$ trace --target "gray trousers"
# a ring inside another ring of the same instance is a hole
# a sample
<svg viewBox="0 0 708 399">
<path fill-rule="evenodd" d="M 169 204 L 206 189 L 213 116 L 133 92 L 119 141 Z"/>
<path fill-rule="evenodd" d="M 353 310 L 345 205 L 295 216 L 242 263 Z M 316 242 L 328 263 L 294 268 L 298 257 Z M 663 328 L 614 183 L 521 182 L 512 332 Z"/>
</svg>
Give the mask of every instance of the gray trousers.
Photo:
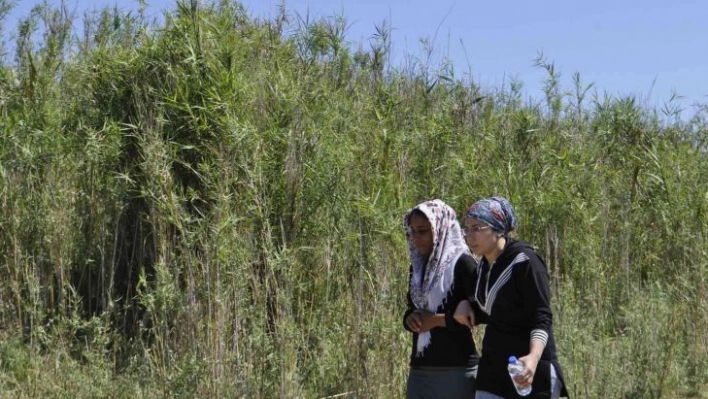
<svg viewBox="0 0 708 399">
<path fill-rule="evenodd" d="M 552 364 L 551 367 L 551 383 L 552 389 L 551 398 L 554 399 L 560 398 L 561 387 L 561 383 L 558 379 L 555 368 Z M 476 393 L 475 399 L 505 399 L 497 395 L 484 391 L 480 391 Z"/>
<path fill-rule="evenodd" d="M 474 399 L 475 380 L 477 371 L 477 366 L 470 367 L 429 367 L 411 368 L 408 375 L 406 397 L 408 399 Z"/>
</svg>

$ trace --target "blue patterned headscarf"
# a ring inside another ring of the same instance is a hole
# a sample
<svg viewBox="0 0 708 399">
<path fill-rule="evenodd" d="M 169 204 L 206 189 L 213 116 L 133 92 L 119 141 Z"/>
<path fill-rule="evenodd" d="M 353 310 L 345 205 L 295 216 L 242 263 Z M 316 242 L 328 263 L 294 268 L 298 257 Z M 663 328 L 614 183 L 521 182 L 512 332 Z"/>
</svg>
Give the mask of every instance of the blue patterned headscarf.
<svg viewBox="0 0 708 399">
<path fill-rule="evenodd" d="M 499 196 L 496 196 L 480 200 L 473 204 L 468 210 L 465 216 L 467 218 L 475 218 L 488 224 L 493 230 L 506 236 L 517 228 L 518 222 L 512 204 L 506 198 Z"/>
</svg>

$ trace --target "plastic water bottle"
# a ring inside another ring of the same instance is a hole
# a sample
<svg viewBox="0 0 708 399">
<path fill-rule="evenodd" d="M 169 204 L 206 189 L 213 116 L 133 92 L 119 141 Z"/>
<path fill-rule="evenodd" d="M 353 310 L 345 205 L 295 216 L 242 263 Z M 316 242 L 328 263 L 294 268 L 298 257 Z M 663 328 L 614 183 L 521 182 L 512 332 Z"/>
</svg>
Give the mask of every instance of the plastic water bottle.
<svg viewBox="0 0 708 399">
<path fill-rule="evenodd" d="M 514 376 L 518 375 L 523 371 L 524 367 L 523 363 L 514 356 L 509 357 L 508 371 L 514 385 L 518 394 L 522 396 L 526 396 L 530 394 L 532 389 L 532 385 L 521 386 L 514 380 Z"/>
</svg>

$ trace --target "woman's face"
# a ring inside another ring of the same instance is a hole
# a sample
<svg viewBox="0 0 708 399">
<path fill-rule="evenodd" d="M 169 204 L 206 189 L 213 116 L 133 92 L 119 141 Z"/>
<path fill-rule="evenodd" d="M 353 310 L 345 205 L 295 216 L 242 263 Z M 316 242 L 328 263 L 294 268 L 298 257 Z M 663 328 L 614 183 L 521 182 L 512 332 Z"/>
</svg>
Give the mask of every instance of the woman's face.
<svg viewBox="0 0 708 399">
<path fill-rule="evenodd" d="M 470 249 L 475 255 L 482 256 L 490 254 L 495 250 L 499 236 L 489 225 L 478 219 L 472 218 L 467 218 L 464 222 L 464 227 L 463 232 L 465 236 L 465 239 Z"/>
<path fill-rule="evenodd" d="M 417 214 L 412 214 L 409 220 L 411 242 L 417 250 L 422 256 L 429 256 L 433 249 L 433 234 L 431 224 L 427 218 Z"/>
</svg>

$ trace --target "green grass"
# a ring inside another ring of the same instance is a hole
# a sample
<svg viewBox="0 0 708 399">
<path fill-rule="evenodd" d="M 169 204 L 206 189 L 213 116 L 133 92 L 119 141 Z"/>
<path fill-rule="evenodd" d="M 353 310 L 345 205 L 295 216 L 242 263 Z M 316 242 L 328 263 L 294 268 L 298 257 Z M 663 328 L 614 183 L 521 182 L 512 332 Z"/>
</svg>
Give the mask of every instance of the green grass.
<svg viewBox="0 0 708 399">
<path fill-rule="evenodd" d="M 446 60 L 409 65 L 404 70 L 388 64 L 389 36 L 386 26 L 378 27 L 371 43 L 349 45 L 343 38 L 344 17 L 307 21 L 285 14 L 265 22 L 249 19 L 240 4 L 224 1 L 208 6 L 182 1 L 166 12 L 164 22 L 149 21 L 143 14 L 105 10 L 85 18 L 86 35 L 73 29 L 73 21 L 48 6 L 38 6 L 17 31 L 18 53 L 2 59 L 0 76 L 0 397 L 398 397 L 403 396 L 410 336 L 401 328 L 408 269 L 401 217 L 409 207 L 427 198 L 441 197 L 459 212 L 479 198 L 499 193 L 512 199 L 520 217 L 520 236 L 538 246 L 551 269 L 558 350 L 573 397 L 701 397 L 708 375 L 708 286 L 705 259 L 708 254 L 708 160 L 705 109 L 689 120 L 643 108 L 633 97 L 598 97 L 576 75 L 574 88 L 561 88 L 553 64 L 540 57 L 537 64 L 548 72 L 545 99 L 526 102 L 518 81 L 507 88 L 488 89 L 458 77 Z M 432 60 L 429 46 L 420 59 Z"/>
</svg>

